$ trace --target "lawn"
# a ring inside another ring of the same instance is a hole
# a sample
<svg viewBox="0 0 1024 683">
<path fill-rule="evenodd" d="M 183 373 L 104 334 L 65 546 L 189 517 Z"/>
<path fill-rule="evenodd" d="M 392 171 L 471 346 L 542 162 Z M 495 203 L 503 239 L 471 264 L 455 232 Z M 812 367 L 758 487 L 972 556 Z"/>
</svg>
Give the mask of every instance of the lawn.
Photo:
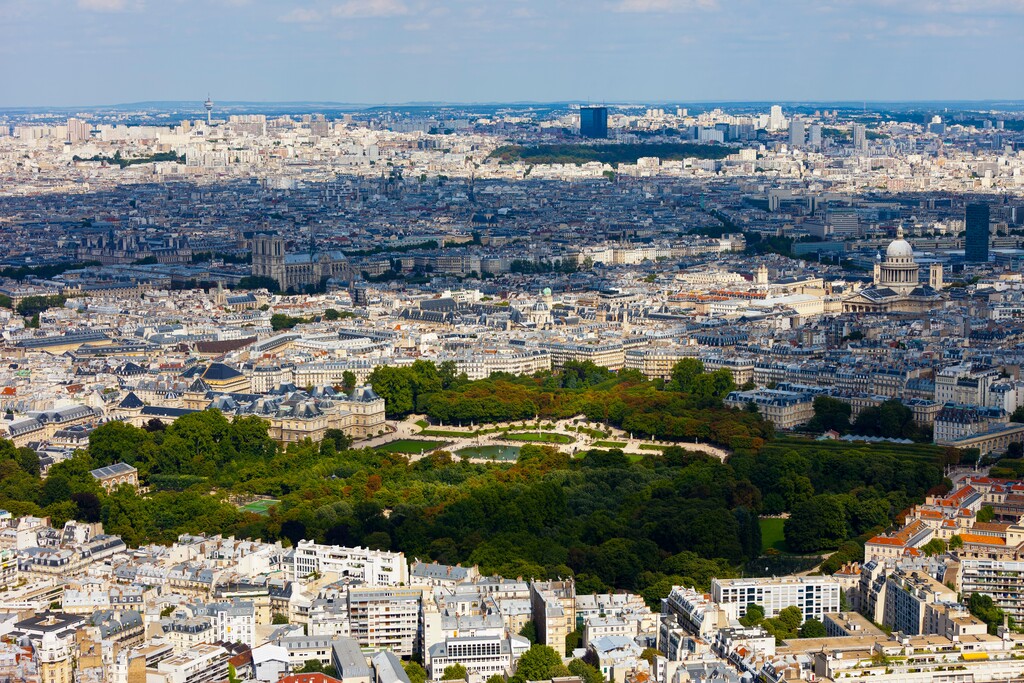
<svg viewBox="0 0 1024 683">
<path fill-rule="evenodd" d="M 525 432 L 521 433 L 508 433 L 503 437 L 509 440 L 518 441 L 548 443 L 561 444 L 573 443 L 573 439 L 569 436 L 556 433 L 546 432 Z"/>
<path fill-rule="evenodd" d="M 618 448 L 620 449 L 626 447 L 627 443 L 618 441 L 606 441 L 600 440 L 593 443 L 594 447 L 607 448 Z"/>
<path fill-rule="evenodd" d="M 608 435 L 606 432 L 582 426 L 578 426 L 574 429 L 579 433 L 586 434 L 592 438 L 597 439 L 601 439 L 607 437 Z"/>
<path fill-rule="evenodd" d="M 785 544 L 784 533 L 784 525 L 785 519 L 779 518 L 763 518 L 759 520 L 760 524 L 762 539 L 762 552 L 771 548 L 783 552 L 787 551 Z"/>
<path fill-rule="evenodd" d="M 280 504 L 280 500 L 269 500 L 261 499 L 243 505 L 240 509 L 244 512 L 249 512 L 261 515 L 268 515 L 270 508 Z"/>
<path fill-rule="evenodd" d="M 662 451 L 667 450 L 668 446 L 656 444 L 641 443 L 638 447 L 642 450 Z"/>
<path fill-rule="evenodd" d="M 424 419 L 420 419 L 415 422 L 415 424 L 419 426 L 422 429 L 427 429 L 430 425 L 428 421 Z"/>
<path fill-rule="evenodd" d="M 375 451 L 390 453 L 409 454 L 417 454 L 430 452 L 444 446 L 446 442 L 436 441 L 431 441 L 412 439 L 399 439 L 374 448 Z"/>
</svg>

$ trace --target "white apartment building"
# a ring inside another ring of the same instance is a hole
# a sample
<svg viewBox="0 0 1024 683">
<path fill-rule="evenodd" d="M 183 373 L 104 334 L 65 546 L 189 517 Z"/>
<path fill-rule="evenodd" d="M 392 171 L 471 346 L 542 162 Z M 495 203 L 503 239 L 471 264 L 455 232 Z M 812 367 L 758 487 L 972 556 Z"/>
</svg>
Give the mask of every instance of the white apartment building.
<svg viewBox="0 0 1024 683">
<path fill-rule="evenodd" d="M 361 647 L 376 650 L 387 649 L 402 657 L 408 657 L 419 651 L 421 628 L 420 618 L 424 599 L 429 599 L 429 589 L 405 587 L 401 588 L 351 588 L 348 593 L 349 626 L 351 637 L 359 643 Z"/>
<path fill-rule="evenodd" d="M 965 600 L 975 593 L 982 593 L 990 596 L 998 607 L 1019 622 L 1024 618 L 1024 602 L 1020 599 L 1024 592 L 1024 561 L 977 559 L 963 558 L 959 565 L 958 585 Z"/>
<path fill-rule="evenodd" d="M 688 632 L 701 637 L 709 638 L 720 628 L 727 626 L 730 619 L 736 617 L 736 608 L 732 605 L 721 605 L 714 601 L 711 595 L 698 591 L 691 587 L 673 586 L 668 597 L 662 600 L 662 623 L 659 634 L 659 647 L 668 654 L 669 650 L 665 648 L 673 629 L 678 626 Z"/>
<path fill-rule="evenodd" d="M 964 363 L 943 368 L 935 374 L 935 401 L 941 404 L 950 403 L 978 406 L 988 405 L 987 399 L 990 385 L 999 378 L 999 371 L 994 368 Z"/>
<path fill-rule="evenodd" d="M 648 378 L 670 380 L 673 367 L 680 361 L 686 358 L 696 358 L 698 349 L 696 345 L 690 346 L 658 347 L 645 347 L 629 349 L 624 352 L 624 368 L 628 370 L 637 370 Z"/>
<path fill-rule="evenodd" d="M 395 586 L 409 583 L 408 566 L 402 553 L 378 551 L 360 547 L 351 548 L 331 545 L 324 545 L 305 540 L 299 542 L 294 549 L 292 579 L 304 583 L 312 575 L 334 574 L 342 578 L 353 578 L 371 586 Z"/>
<path fill-rule="evenodd" d="M 757 604 L 764 609 L 766 617 L 774 617 L 784 608 L 794 606 L 799 607 L 805 619 L 814 618 L 821 620 L 824 614 L 839 611 L 841 586 L 837 580 L 829 576 L 787 576 L 783 577 L 726 579 L 713 579 L 711 587 L 712 601 L 723 604 L 737 604 L 737 617 L 745 616 L 748 604 Z"/>
<path fill-rule="evenodd" d="M 156 674 L 147 673 L 147 683 L 203 683 L 226 680 L 228 676 L 228 653 L 224 648 L 210 644 L 199 644 L 184 652 L 160 661 L 156 666 Z"/>
<path fill-rule="evenodd" d="M 531 646 L 526 639 L 513 635 L 506 629 L 501 615 L 495 612 L 480 612 L 461 616 L 447 615 L 440 617 L 440 630 L 443 636 L 433 642 L 426 648 L 424 661 L 432 678 L 438 680 L 447 666 L 458 663 L 466 667 L 467 671 L 484 679 L 494 675 L 511 676 L 519 657 Z"/>
<path fill-rule="evenodd" d="M 574 343 L 570 342 L 542 342 L 542 347 L 550 353 L 552 369 L 560 369 L 566 362 L 573 361 L 584 362 L 589 361 L 601 367 L 616 371 L 623 367 L 625 350 L 623 344 L 617 341 L 596 341 Z"/>
<path fill-rule="evenodd" d="M 545 350 L 533 350 L 523 351 L 510 348 L 487 349 L 470 354 L 454 357 L 458 373 L 465 373 L 470 380 L 484 379 L 497 372 L 519 375 L 532 375 L 538 372 L 550 371 L 551 367 L 551 355 Z"/>
<path fill-rule="evenodd" d="M 209 615 L 215 635 L 215 640 L 232 643 L 241 642 L 253 648 L 256 644 L 255 632 L 256 618 L 256 610 L 253 602 L 233 601 L 207 605 L 205 612 Z"/>
</svg>

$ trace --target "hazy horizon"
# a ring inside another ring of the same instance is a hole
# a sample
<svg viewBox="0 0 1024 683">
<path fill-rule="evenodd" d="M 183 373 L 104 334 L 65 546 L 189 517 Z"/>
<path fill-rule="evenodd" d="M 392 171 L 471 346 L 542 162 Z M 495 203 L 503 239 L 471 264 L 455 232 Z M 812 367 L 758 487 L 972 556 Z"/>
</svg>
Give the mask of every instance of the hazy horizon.
<svg viewBox="0 0 1024 683">
<path fill-rule="evenodd" d="M 0 53 L 10 65 L 0 97 L 2 108 L 115 106 L 86 103 L 189 102 L 212 96 L 215 101 L 376 103 L 645 102 L 811 102 L 1010 101 L 1024 99 L 1024 84 L 1015 71 L 1024 53 L 1019 34 L 1024 22 L 1024 0 L 781 0 L 772 4 L 749 0 L 526 0 L 483 3 L 467 0 L 308 0 L 286 4 L 261 0 L 0 0 Z"/>
</svg>

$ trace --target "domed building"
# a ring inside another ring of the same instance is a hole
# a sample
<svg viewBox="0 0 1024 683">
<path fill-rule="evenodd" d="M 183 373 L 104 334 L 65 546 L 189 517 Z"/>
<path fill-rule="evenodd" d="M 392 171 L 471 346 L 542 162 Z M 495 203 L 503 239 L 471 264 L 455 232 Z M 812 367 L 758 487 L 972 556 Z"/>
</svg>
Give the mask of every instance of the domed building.
<svg viewBox="0 0 1024 683">
<path fill-rule="evenodd" d="M 929 271 L 929 280 L 927 284 L 919 283 L 920 267 L 916 262 L 912 246 L 904 238 L 902 228 L 898 228 L 895 240 L 888 245 L 884 258 L 879 254 L 875 257 L 873 284 L 855 292 L 843 301 L 843 311 L 850 313 L 880 313 L 899 312 L 916 313 L 928 311 L 940 306 L 942 301 L 943 271 L 941 264 L 931 264 Z"/>
</svg>

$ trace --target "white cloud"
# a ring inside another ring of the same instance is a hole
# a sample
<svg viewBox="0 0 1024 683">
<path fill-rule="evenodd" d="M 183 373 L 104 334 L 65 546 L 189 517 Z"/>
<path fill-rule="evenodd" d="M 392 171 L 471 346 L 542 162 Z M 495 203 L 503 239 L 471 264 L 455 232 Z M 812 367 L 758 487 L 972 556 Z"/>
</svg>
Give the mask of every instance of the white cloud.
<svg viewBox="0 0 1024 683">
<path fill-rule="evenodd" d="M 936 15 L 947 14 L 952 15 L 969 14 L 973 15 L 988 14 L 1009 14 L 1024 13 L 1024 0 L 837 0 L 827 6 L 863 10 L 868 4 L 894 12 L 907 15 Z"/>
<path fill-rule="evenodd" d="M 348 0 L 332 8 L 331 13 L 334 17 L 347 18 L 374 18 L 398 16 L 408 14 L 408 8 L 402 0 Z"/>
<path fill-rule="evenodd" d="M 613 11 L 625 13 L 666 13 L 683 12 L 695 10 L 704 10 L 717 9 L 719 0 L 619 0 L 613 7 Z"/>
<path fill-rule="evenodd" d="M 974 22 L 961 22 L 956 24 L 933 22 L 924 22 L 919 24 L 915 24 L 899 27 L 898 34 L 915 37 L 936 38 L 980 37 L 992 34 L 993 26 L 989 25 L 984 27 L 978 25 Z"/>
<path fill-rule="evenodd" d="M 120 12 L 128 9 L 128 4 L 127 0 L 77 0 L 77 6 L 81 9 L 89 11 L 104 12 Z"/>
<path fill-rule="evenodd" d="M 280 17 L 281 21 L 289 23 L 314 23 L 320 21 L 321 17 L 320 13 L 316 9 L 296 8 Z"/>
</svg>

